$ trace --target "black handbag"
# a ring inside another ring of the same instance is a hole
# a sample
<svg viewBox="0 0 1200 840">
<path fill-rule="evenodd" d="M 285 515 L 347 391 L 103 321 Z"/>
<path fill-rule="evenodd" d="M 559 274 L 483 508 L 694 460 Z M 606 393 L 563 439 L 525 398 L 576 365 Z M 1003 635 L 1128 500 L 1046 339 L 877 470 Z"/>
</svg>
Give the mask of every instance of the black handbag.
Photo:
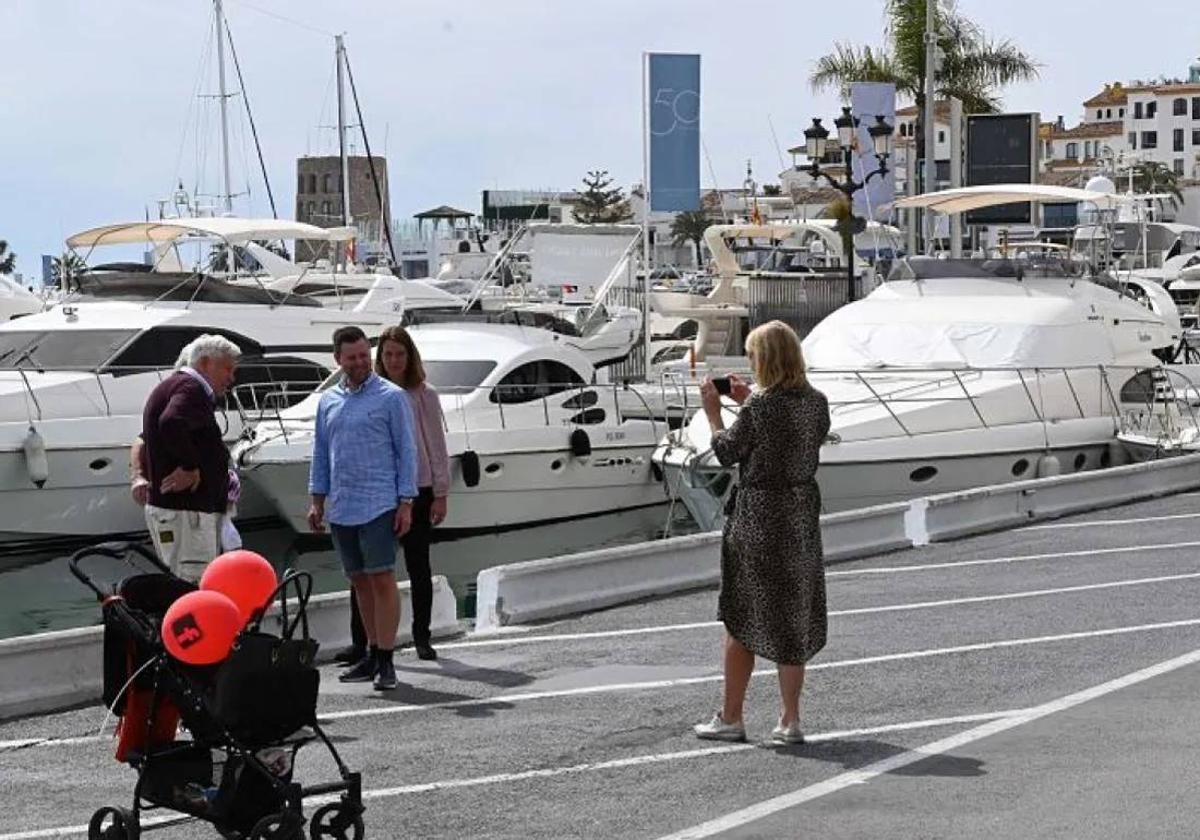
<svg viewBox="0 0 1200 840">
<path fill-rule="evenodd" d="M 251 747 L 277 742 L 304 726 L 315 724 L 320 675 L 315 663 L 319 643 L 310 636 L 306 610 L 312 587 L 312 577 L 306 572 L 288 572 L 276 590 L 280 597 L 281 635 L 276 636 L 261 630 L 263 611 L 259 611 L 236 639 L 229 655 L 218 670 L 213 695 L 213 711 L 218 720 L 238 740 Z M 289 587 L 295 588 L 297 604 L 296 614 L 289 620 L 287 593 Z"/>
</svg>

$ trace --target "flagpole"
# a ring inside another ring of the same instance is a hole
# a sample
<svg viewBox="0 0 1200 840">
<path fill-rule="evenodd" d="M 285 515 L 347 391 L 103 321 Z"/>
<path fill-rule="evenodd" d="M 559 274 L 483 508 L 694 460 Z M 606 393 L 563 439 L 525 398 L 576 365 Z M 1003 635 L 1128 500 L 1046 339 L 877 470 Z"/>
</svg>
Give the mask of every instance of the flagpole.
<svg viewBox="0 0 1200 840">
<path fill-rule="evenodd" d="M 648 98 L 648 53 L 642 52 L 642 97 L 643 197 L 641 227 L 643 258 L 643 275 L 642 322 L 644 345 L 644 379 L 649 382 L 651 369 L 651 337 L 649 301 L 650 287 L 650 246 L 648 233 L 651 196 L 649 176 L 649 121 Z"/>
</svg>

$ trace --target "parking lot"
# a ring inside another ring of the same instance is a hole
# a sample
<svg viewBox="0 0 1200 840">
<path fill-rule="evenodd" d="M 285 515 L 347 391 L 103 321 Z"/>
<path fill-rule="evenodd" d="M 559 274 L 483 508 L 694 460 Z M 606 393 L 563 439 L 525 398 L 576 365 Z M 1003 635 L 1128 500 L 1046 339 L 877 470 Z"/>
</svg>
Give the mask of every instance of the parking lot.
<svg viewBox="0 0 1200 840">
<path fill-rule="evenodd" d="M 1186 494 L 1026 528 L 839 564 L 829 568 L 830 645 L 811 663 L 802 714 L 808 743 L 788 748 L 769 744 L 778 699 L 771 662 L 760 662 L 747 703 L 748 744 L 697 742 L 690 727 L 719 705 L 721 628 L 715 621 L 715 591 L 654 600 L 486 638 L 444 641 L 439 663 L 419 662 L 409 651 L 396 657 L 402 686 L 388 695 L 339 683 L 326 668 L 320 712 L 346 761 L 365 775 L 368 838 L 990 837 L 1192 837 L 1196 823 L 1200 736 L 1200 494 Z M 91 812 L 103 804 L 127 804 L 135 774 L 113 760 L 111 738 L 97 735 L 105 710 L 95 707 L 0 724 L 0 798 L 5 806 L 0 839 L 83 836 Z M 297 761 L 302 780 L 333 778 L 333 766 L 320 748 L 308 747 Z M 154 833 L 161 838 L 214 837 L 209 826 L 183 822 Z"/>
</svg>

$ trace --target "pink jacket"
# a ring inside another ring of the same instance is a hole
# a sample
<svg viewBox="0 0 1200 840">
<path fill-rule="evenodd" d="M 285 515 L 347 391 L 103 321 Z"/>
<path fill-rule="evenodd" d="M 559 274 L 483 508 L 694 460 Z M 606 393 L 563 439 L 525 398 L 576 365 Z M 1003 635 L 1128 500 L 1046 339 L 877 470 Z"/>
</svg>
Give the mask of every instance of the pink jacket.
<svg viewBox="0 0 1200 840">
<path fill-rule="evenodd" d="M 419 488 L 432 487 L 435 498 L 448 496 L 450 467 L 445 432 L 444 419 L 439 398 L 433 387 L 426 383 L 416 388 L 407 390 L 416 423 L 414 434 L 416 446 L 420 459 L 417 484 Z"/>
</svg>

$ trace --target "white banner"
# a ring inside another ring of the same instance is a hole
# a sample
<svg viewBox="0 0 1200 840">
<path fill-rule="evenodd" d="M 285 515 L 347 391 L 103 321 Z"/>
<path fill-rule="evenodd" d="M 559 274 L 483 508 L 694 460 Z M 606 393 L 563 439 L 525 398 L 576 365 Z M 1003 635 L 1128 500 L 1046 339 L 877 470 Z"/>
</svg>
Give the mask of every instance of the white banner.
<svg viewBox="0 0 1200 840">
<path fill-rule="evenodd" d="M 858 144 L 853 163 L 855 181 L 862 181 L 865 175 L 875 171 L 879 164 L 874 152 L 874 145 L 868 129 L 876 123 L 876 117 L 881 115 L 894 130 L 893 141 L 897 135 L 895 109 L 896 93 L 894 83 L 855 82 L 851 86 L 851 104 L 853 115 L 859 119 L 857 135 Z M 862 218 L 877 221 L 886 221 L 890 215 L 890 205 L 895 199 L 894 156 L 887 160 L 889 170 L 886 175 L 873 177 L 864 189 L 854 195 L 853 213 Z"/>
</svg>

